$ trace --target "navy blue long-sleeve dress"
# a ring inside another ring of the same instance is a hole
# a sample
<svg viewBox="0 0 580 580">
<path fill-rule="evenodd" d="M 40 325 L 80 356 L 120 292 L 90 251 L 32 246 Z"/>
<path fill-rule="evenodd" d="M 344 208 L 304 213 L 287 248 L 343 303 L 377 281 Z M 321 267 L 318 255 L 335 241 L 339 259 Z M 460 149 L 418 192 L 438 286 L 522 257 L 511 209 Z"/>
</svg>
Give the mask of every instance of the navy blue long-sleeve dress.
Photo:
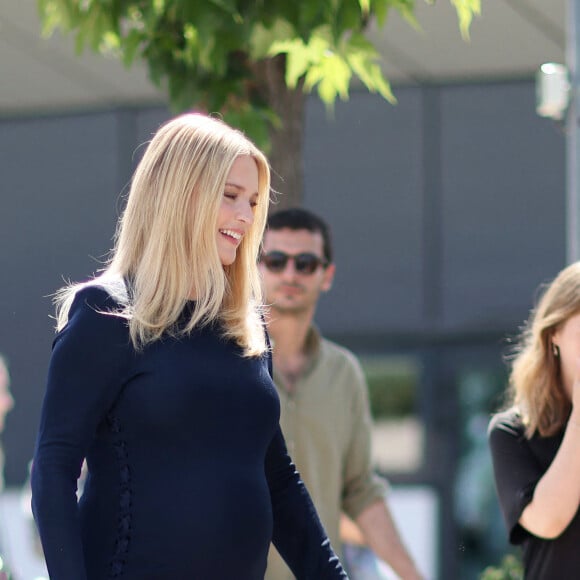
<svg viewBox="0 0 580 580">
<path fill-rule="evenodd" d="M 38 525 L 51 580 L 102 580 L 112 578 L 128 580 L 263 580 L 269 543 L 272 539 L 299 579 L 321 580 L 346 577 L 330 546 L 307 493 L 287 453 L 279 425 L 279 401 L 269 373 L 269 357 L 245 358 L 237 345 L 222 338 L 216 328 L 207 326 L 184 337 L 167 336 L 138 351 L 132 347 L 126 319 L 110 313 L 119 307 L 104 288 L 90 285 L 77 293 L 66 326 L 55 338 L 32 472 L 33 511 Z M 84 458 L 89 468 L 82 498 L 77 502 L 76 485 Z"/>
</svg>

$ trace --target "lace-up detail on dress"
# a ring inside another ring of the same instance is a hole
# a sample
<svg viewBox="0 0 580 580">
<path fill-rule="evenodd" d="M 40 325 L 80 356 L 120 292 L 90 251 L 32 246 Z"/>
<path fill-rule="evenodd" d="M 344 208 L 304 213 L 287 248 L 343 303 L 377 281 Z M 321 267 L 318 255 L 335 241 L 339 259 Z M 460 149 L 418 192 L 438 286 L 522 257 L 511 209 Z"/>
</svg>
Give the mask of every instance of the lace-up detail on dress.
<svg viewBox="0 0 580 580">
<path fill-rule="evenodd" d="M 132 494 L 131 475 L 129 466 L 127 444 L 123 437 L 122 429 L 119 419 L 113 415 L 108 415 L 107 420 L 110 431 L 114 437 L 113 447 L 117 463 L 119 467 L 119 472 L 120 482 L 118 528 L 117 538 L 115 544 L 115 552 L 110 567 L 110 578 L 117 578 L 121 576 L 124 570 L 131 537 L 132 511 Z"/>
</svg>

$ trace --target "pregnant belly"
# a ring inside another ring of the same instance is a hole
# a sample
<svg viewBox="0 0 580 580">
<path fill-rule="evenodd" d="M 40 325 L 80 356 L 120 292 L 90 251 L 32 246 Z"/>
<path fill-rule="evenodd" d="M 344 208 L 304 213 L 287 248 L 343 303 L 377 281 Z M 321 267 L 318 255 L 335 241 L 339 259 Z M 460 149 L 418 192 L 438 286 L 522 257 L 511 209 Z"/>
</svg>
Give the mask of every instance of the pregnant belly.
<svg viewBox="0 0 580 580">
<path fill-rule="evenodd" d="M 138 556 L 137 561 L 148 562 L 147 567 L 162 568 L 169 565 L 174 575 L 179 570 L 190 573 L 190 578 L 230 578 L 244 579 L 263 578 L 267 554 L 272 533 L 272 517 L 270 495 L 263 473 L 238 470 L 208 477 L 202 470 L 196 476 L 168 483 L 165 493 L 161 490 L 149 490 L 149 499 L 143 497 L 144 507 L 138 497 L 134 497 L 133 531 L 129 553 Z"/>
</svg>

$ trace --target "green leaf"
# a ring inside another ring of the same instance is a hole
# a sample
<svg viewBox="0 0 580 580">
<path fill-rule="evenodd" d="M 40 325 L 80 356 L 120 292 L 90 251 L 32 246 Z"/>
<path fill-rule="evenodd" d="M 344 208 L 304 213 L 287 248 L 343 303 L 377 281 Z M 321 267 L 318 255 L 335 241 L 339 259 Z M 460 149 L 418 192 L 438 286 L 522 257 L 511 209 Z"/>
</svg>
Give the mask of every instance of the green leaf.
<svg viewBox="0 0 580 580">
<path fill-rule="evenodd" d="M 72 28 L 77 20 L 78 12 L 75 8 L 74 3 L 69 0 L 58 0 L 59 9 L 63 23 L 64 27 L 68 30 Z"/>
<path fill-rule="evenodd" d="M 298 39 L 276 43 L 272 47 L 272 55 L 283 53 L 287 53 L 286 72 L 286 84 L 291 88 L 296 88 L 299 79 L 307 73 L 310 68 L 320 63 L 325 57 L 330 49 L 330 45 L 327 37 L 329 31 L 325 28 L 320 28 L 311 35 L 308 44 L 304 44 L 302 40 Z"/>
<path fill-rule="evenodd" d="M 250 55 L 252 59 L 259 60 L 273 54 L 273 45 L 290 41 L 296 37 L 296 32 L 293 26 L 287 21 L 283 19 L 276 19 L 272 26 L 268 28 L 259 22 L 254 27 L 250 39 Z M 278 53 L 285 51 L 276 51 Z"/>
<path fill-rule="evenodd" d="M 85 44 L 86 38 L 85 40 L 85 35 L 80 31 L 76 34 L 75 41 L 75 52 L 78 56 L 79 55 L 83 52 Z"/>
<path fill-rule="evenodd" d="M 368 15 L 370 12 L 371 6 L 371 4 L 370 0 L 359 0 L 359 3 L 361 11 L 364 16 Z"/>
<path fill-rule="evenodd" d="M 380 58 L 378 51 L 368 38 L 363 33 L 356 33 L 347 38 L 342 44 L 342 50 L 350 54 L 360 53 L 361 54 L 368 58 L 376 59 Z"/>
<path fill-rule="evenodd" d="M 42 25 L 41 28 L 41 33 L 43 37 L 50 37 L 59 26 L 61 22 L 60 14 L 55 3 L 47 0 L 38 0 L 38 8 Z"/>
<path fill-rule="evenodd" d="M 422 30 L 422 28 L 415 16 L 413 10 L 406 6 L 400 9 L 400 13 L 404 20 L 414 29 L 418 31 Z"/>
<path fill-rule="evenodd" d="M 132 64 L 141 45 L 142 37 L 141 33 L 137 29 L 132 29 L 124 39 L 123 44 L 122 60 L 125 67 L 130 67 L 131 63 Z"/>
<path fill-rule="evenodd" d="M 235 0 L 209 0 L 209 3 L 212 4 L 220 9 L 224 12 L 228 13 L 231 15 L 238 15 L 239 13 L 236 4 Z"/>
<path fill-rule="evenodd" d="M 106 14 L 102 8 L 95 4 L 89 4 L 87 7 L 87 18 L 86 25 L 83 27 L 86 34 L 86 42 L 88 42 L 93 52 L 103 52 L 104 46 L 104 37 L 111 28 Z"/>
<path fill-rule="evenodd" d="M 121 40 L 119 35 L 115 31 L 111 30 L 108 30 L 103 33 L 102 39 L 101 52 L 109 52 L 118 55 L 121 48 Z"/>
<path fill-rule="evenodd" d="M 379 65 L 380 56 L 374 46 L 361 34 L 357 35 L 353 35 L 345 44 L 343 48 L 348 64 L 370 92 L 379 94 L 388 101 L 395 105 L 396 99 L 392 92 L 390 85 L 384 76 Z"/>
<path fill-rule="evenodd" d="M 373 63 L 368 68 L 368 75 L 367 82 L 361 78 L 370 92 L 377 92 L 392 104 L 396 104 L 397 100 L 392 91 L 391 86 L 387 79 L 384 76 L 380 67 L 377 63 Z"/>
<path fill-rule="evenodd" d="M 349 93 L 349 86 L 352 75 L 351 69 L 342 57 L 336 54 L 330 54 L 321 62 L 324 69 L 324 78 L 321 82 L 318 89 L 320 95 L 329 93 L 331 90 L 343 100 L 347 100 Z"/>
<path fill-rule="evenodd" d="M 293 0 L 287 0 L 289 3 L 292 2 L 299 4 L 298 19 L 298 28 L 301 34 L 307 36 L 311 31 L 319 26 L 323 23 L 327 23 L 329 20 L 329 15 L 328 10 L 325 10 L 325 4 L 330 0 L 311 0 L 307 1 Z"/>
<path fill-rule="evenodd" d="M 391 3 L 390 0 L 373 0 L 372 5 L 372 12 L 375 16 L 377 20 L 379 27 L 383 27 L 385 23 L 387 16 L 389 7 Z"/>
<path fill-rule="evenodd" d="M 461 34 L 464 40 L 469 40 L 470 37 L 469 32 L 473 17 L 475 15 L 479 16 L 481 13 L 481 5 L 480 0 L 450 0 L 456 10 L 458 18 Z"/>
<path fill-rule="evenodd" d="M 164 0 L 153 0 L 152 4 L 153 12 L 159 15 L 164 13 L 166 6 L 166 1 Z"/>
<path fill-rule="evenodd" d="M 297 85 L 299 80 L 309 69 L 311 65 L 311 60 L 309 48 L 300 41 L 297 40 L 290 43 L 287 51 L 279 51 L 287 53 L 286 68 L 286 83 L 288 87 L 294 89 Z"/>
<path fill-rule="evenodd" d="M 362 29 L 364 24 L 368 19 L 369 15 L 369 11 L 361 7 L 360 0 L 345 0 L 340 3 L 336 16 L 334 38 L 337 44 L 345 34 L 352 33 Z M 370 9 L 370 0 L 364 1 L 362 2 L 368 4 Z"/>
</svg>

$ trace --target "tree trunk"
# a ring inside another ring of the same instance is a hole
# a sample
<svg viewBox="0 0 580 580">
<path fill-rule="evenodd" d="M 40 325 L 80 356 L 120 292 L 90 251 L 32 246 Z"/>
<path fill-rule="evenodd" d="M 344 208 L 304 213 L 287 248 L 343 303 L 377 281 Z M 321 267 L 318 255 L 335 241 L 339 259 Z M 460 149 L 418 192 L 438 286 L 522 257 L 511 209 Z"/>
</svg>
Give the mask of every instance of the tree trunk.
<svg viewBox="0 0 580 580">
<path fill-rule="evenodd" d="M 301 205 L 303 198 L 303 182 L 304 178 L 303 159 L 303 141 L 305 96 L 302 89 L 302 81 L 296 89 L 289 89 L 285 82 L 285 55 L 281 55 L 261 61 L 255 65 L 256 82 L 263 99 L 282 121 L 281 128 L 271 128 L 270 133 L 271 149 L 268 155 L 272 172 L 272 198 L 271 211 Z"/>
</svg>

